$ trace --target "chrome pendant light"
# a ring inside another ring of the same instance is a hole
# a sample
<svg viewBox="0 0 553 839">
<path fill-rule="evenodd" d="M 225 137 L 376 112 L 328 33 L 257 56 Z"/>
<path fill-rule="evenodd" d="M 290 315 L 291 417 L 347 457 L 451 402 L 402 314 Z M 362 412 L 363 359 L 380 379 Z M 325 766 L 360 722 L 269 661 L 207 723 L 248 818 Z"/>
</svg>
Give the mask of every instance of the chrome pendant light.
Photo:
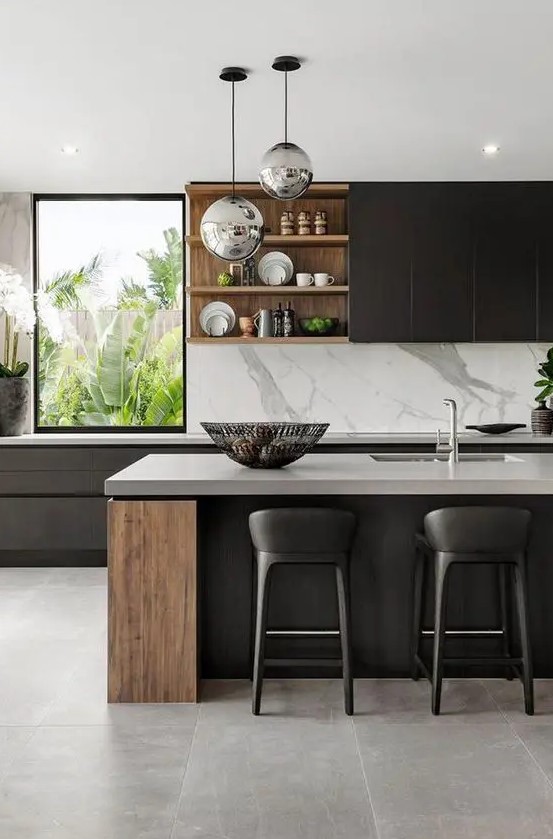
<svg viewBox="0 0 553 839">
<path fill-rule="evenodd" d="M 311 161 L 305 151 L 295 144 L 288 141 L 288 73 L 299 69 L 301 65 L 300 61 L 294 56 L 278 56 L 272 64 L 273 69 L 284 73 L 284 141 L 273 146 L 266 152 L 262 160 L 259 175 L 259 180 L 264 191 L 272 197 L 281 200 L 294 199 L 300 196 L 307 190 L 313 179 L 313 171 Z"/>
<path fill-rule="evenodd" d="M 204 245 L 208 251 L 220 259 L 231 262 L 239 262 L 251 257 L 261 245 L 264 237 L 264 224 L 262 216 L 257 207 L 245 198 L 235 194 L 235 83 L 246 79 L 248 74 L 240 67 L 229 67 L 223 69 L 219 77 L 223 81 L 231 83 L 232 166 L 232 194 L 216 201 L 207 209 L 202 218 L 200 228 L 201 237 Z"/>
</svg>

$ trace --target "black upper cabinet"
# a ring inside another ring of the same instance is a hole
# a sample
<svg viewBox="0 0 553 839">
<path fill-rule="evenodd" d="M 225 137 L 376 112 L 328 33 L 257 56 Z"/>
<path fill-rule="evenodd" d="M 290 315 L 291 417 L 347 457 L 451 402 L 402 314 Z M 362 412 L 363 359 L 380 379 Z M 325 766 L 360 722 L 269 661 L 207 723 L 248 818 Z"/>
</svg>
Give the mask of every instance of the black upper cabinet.
<svg viewBox="0 0 553 839">
<path fill-rule="evenodd" d="M 360 342 L 384 342 L 389 341 L 408 342 L 412 340 L 411 308 L 411 280 L 412 218 L 411 193 L 406 184 L 353 183 L 350 187 L 349 202 L 349 233 L 350 239 L 349 258 L 350 296 L 349 329 L 350 340 Z"/>
<path fill-rule="evenodd" d="M 350 340 L 366 342 L 525 341 L 553 339 L 553 184 L 545 183 L 358 183 L 350 186 Z"/>
<path fill-rule="evenodd" d="M 538 197 L 532 183 L 488 183 L 475 185 L 475 271 L 474 275 L 475 341 L 516 341 L 535 340 L 537 333 L 537 249 Z"/>
<path fill-rule="evenodd" d="M 447 183 L 412 185 L 413 199 L 412 298 L 412 340 L 420 342 L 471 341 L 473 334 L 473 247 L 470 209 L 472 196 L 470 185 L 460 184 L 454 192 Z"/>
</svg>

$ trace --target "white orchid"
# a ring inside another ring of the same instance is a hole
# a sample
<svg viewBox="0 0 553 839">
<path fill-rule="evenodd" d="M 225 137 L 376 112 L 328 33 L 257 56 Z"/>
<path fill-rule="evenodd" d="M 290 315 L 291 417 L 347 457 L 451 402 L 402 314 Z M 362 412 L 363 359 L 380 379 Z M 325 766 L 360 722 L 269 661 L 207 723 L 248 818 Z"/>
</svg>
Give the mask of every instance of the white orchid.
<svg viewBox="0 0 553 839">
<path fill-rule="evenodd" d="M 5 314 L 4 357 L 4 367 L 14 371 L 18 365 L 17 360 L 18 338 L 19 333 L 32 334 L 36 319 L 32 296 L 29 290 L 24 286 L 22 277 L 9 266 L 0 264 L 0 315 Z M 25 373 L 28 365 L 19 365 L 20 370 L 23 366 Z"/>
</svg>

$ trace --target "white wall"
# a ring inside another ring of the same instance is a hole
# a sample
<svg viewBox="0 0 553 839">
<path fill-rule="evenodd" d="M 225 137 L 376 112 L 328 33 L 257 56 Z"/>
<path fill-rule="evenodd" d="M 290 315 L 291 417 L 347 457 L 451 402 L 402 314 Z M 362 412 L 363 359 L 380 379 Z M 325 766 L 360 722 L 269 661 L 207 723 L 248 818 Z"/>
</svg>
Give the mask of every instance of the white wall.
<svg viewBox="0 0 553 839">
<path fill-rule="evenodd" d="M 441 424 L 445 429 L 448 419 L 441 400 L 447 396 L 458 399 L 461 425 L 499 421 L 527 422 L 536 390 L 533 386 L 537 363 L 545 354 L 548 345 L 528 344 L 383 344 L 375 345 L 339 345 L 241 346 L 189 346 L 187 352 L 188 382 L 188 431 L 197 432 L 201 420 L 239 421 L 271 419 L 276 420 L 328 421 L 333 431 L 434 431 Z"/>
</svg>

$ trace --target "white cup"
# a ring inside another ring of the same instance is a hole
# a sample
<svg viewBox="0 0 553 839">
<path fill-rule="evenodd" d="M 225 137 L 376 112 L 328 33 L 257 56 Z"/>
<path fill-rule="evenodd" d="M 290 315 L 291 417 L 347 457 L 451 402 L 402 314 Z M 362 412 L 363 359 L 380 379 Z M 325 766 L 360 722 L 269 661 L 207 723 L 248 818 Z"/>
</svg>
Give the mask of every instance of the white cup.
<svg viewBox="0 0 553 839">
<path fill-rule="evenodd" d="M 335 278 L 327 273 L 314 273 L 314 280 L 315 286 L 322 287 L 322 286 L 331 285 L 335 282 Z"/>
<path fill-rule="evenodd" d="M 314 283 L 314 278 L 312 274 L 308 273 L 296 273 L 296 282 L 298 286 L 309 286 Z"/>
</svg>

